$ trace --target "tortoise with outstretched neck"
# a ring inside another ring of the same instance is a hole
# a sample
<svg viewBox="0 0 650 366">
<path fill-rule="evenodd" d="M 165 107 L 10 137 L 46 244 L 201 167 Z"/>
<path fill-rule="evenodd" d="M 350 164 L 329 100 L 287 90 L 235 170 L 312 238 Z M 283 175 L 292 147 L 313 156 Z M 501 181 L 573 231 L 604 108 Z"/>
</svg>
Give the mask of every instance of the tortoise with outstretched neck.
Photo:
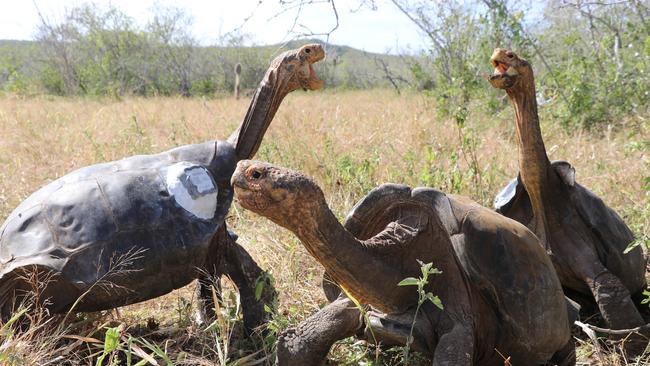
<svg viewBox="0 0 650 366">
<path fill-rule="evenodd" d="M 434 292 L 442 300 L 444 311 L 427 301 L 417 314 L 412 348 L 432 356 L 434 365 L 502 365 L 508 356 L 514 365 L 540 365 L 550 360 L 563 366 L 575 363 L 574 346 L 570 336 L 567 307 L 560 283 L 549 259 L 535 235 L 524 226 L 463 197 L 448 195 L 431 188 L 412 189 L 404 185 L 386 184 L 374 189 L 352 209 L 343 227 L 329 209 L 321 189 L 310 179 L 296 172 L 256 161 L 240 161 L 232 178 L 232 186 L 241 205 L 294 232 L 312 256 L 321 263 L 334 281 L 370 310 L 365 318 L 351 300 L 343 295 L 293 329 L 286 330 L 280 337 L 277 348 L 277 360 L 279 365 L 317 365 L 322 363 L 334 341 L 354 335 L 362 335 L 367 340 L 388 345 L 405 345 L 414 316 L 419 297 L 414 287 L 397 285 L 402 279 L 420 276 L 422 262 L 432 264 L 443 273 L 431 277 L 425 290 Z"/>
<path fill-rule="evenodd" d="M 284 53 L 273 60 L 253 98 L 241 126 L 225 141 L 213 141 L 180 147 L 154 155 L 133 156 L 122 160 L 90 166 L 72 172 L 48 184 L 31 195 L 12 212 L 0 228 L 0 308 L 4 317 L 10 314 L 14 305 L 32 288 L 26 277 L 34 271 L 48 276 L 49 282 L 38 296 L 51 312 L 66 312 L 79 299 L 74 311 L 97 311 L 134 303 L 160 296 L 183 286 L 200 277 L 206 280 L 199 283 L 201 298 L 209 305 L 212 298 L 206 278 L 225 274 L 232 278 L 240 291 L 245 325 L 248 330 L 259 325 L 265 317 L 263 302 L 255 299 L 255 283 L 262 274 L 261 269 L 227 231 L 224 221 L 232 200 L 231 176 L 238 160 L 252 157 L 256 152 L 266 131 L 283 99 L 287 94 L 300 88 L 314 90 L 322 86 L 311 65 L 324 58 L 325 54 L 321 45 L 310 44 Z M 272 289 L 268 288 L 263 300 L 273 295 Z"/>
<path fill-rule="evenodd" d="M 609 326 L 615 329 L 633 328 L 642 325 L 644 321 L 632 300 L 632 296 L 639 297 L 646 286 L 645 272 L 646 262 L 640 246 L 626 252 L 626 248 L 634 241 L 634 235 L 619 215 L 592 192 L 575 181 L 575 169 L 566 161 L 550 161 L 546 153 L 539 122 L 536 99 L 534 75 L 531 63 L 521 58 L 512 51 L 498 48 L 491 57 L 491 64 L 496 68 L 488 80 L 494 87 L 505 90 L 515 111 L 516 136 L 519 147 L 519 176 L 511 181 L 496 198 L 495 203 L 498 212 L 524 224 L 536 233 L 552 260 L 567 295 L 589 309 L 595 303 Z M 644 351 L 646 341 L 633 346 L 634 353 Z"/>
</svg>

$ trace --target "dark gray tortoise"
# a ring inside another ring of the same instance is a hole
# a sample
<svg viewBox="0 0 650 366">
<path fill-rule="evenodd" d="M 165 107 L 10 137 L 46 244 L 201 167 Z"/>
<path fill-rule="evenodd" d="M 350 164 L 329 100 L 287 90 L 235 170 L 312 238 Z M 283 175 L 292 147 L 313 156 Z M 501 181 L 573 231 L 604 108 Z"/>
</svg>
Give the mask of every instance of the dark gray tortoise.
<svg viewBox="0 0 650 366">
<path fill-rule="evenodd" d="M 212 307 L 207 277 L 219 278 L 223 273 L 232 278 L 240 291 L 245 325 L 249 331 L 264 320 L 263 301 L 255 301 L 254 287 L 263 272 L 246 252 L 227 231 L 224 221 L 232 200 L 231 176 L 238 160 L 253 156 L 284 97 L 298 88 L 314 90 L 322 86 L 311 65 L 325 57 L 321 45 L 311 44 L 284 53 L 273 60 L 254 96 L 241 126 L 225 141 L 215 141 L 180 147 L 154 155 L 136 156 L 117 161 L 82 168 L 53 181 L 30 196 L 12 212 L 0 229 L 0 306 L 4 316 L 9 315 L 16 303 L 31 287 L 26 278 L 35 271 L 50 278 L 39 297 L 51 312 L 65 312 L 80 298 L 75 311 L 97 311 L 134 303 L 160 296 L 200 278 L 199 290 L 208 312 Z M 273 290 L 268 288 L 264 300 L 273 295 Z"/>
<path fill-rule="evenodd" d="M 625 249 L 634 239 L 633 234 L 618 214 L 610 208 L 595 194 L 576 182 L 574 168 L 565 161 L 550 162 L 546 153 L 539 124 L 533 71 L 530 63 L 508 50 L 496 49 L 490 61 L 496 70 L 489 80 L 493 86 L 506 91 L 516 112 L 515 123 L 519 148 L 519 176 L 510 182 L 494 200 L 497 211 L 524 224 L 536 233 L 544 247 L 550 255 L 566 294 L 586 308 L 594 308 L 594 299 L 603 317 L 612 329 L 625 329 L 641 326 L 644 322 L 632 299 L 640 296 L 646 286 L 645 273 L 646 262 L 640 246 L 624 254 Z M 641 352 L 646 346 L 642 342 L 635 347 Z"/>
<path fill-rule="evenodd" d="M 443 273 L 431 277 L 427 289 L 440 297 L 445 310 L 440 310 L 429 301 L 423 305 L 415 323 L 413 349 L 431 356 L 434 365 L 504 365 L 504 359 L 509 357 L 513 365 L 541 365 L 549 361 L 562 365 L 575 364 L 575 355 L 565 301 L 560 283 L 549 259 L 535 235 L 524 226 L 462 197 L 448 195 L 431 188 L 411 189 L 404 185 L 386 184 L 373 190 L 355 206 L 342 226 L 328 207 L 321 189 L 310 179 L 296 172 L 255 161 L 240 161 L 232 178 L 232 186 L 241 205 L 294 232 L 313 256 L 323 265 L 332 279 L 368 309 L 366 319 L 348 297 L 342 295 L 296 327 L 283 332 L 276 347 L 278 365 L 318 365 L 323 362 L 332 344 L 337 340 L 356 335 L 369 341 L 389 346 L 406 344 L 419 296 L 412 286 L 396 286 L 403 279 L 421 275 L 421 262 L 431 263 Z"/>
</svg>

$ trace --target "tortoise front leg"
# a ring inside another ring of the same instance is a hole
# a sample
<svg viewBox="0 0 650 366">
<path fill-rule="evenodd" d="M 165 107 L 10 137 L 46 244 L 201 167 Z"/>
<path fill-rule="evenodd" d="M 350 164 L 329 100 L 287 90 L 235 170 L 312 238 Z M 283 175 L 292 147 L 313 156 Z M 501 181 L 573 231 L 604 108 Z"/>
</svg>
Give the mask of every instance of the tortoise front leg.
<svg viewBox="0 0 650 366">
<path fill-rule="evenodd" d="M 197 285 L 195 292 L 198 301 L 196 315 L 198 324 L 210 324 L 215 318 L 215 307 L 212 289 L 214 286 L 217 301 L 221 301 L 221 277 L 224 273 L 225 265 L 225 255 L 231 239 L 225 224 L 223 224 L 218 230 L 214 237 L 212 238 L 204 267 L 199 271 Z"/>
<path fill-rule="evenodd" d="M 276 296 L 276 293 L 266 272 L 262 270 L 243 247 L 236 243 L 228 232 L 227 237 L 224 264 L 224 274 L 230 277 L 239 290 L 241 303 L 243 312 L 244 324 L 245 329 L 249 333 L 266 322 L 269 316 L 264 309 L 264 304 L 273 308 L 273 302 Z M 258 285 L 263 286 L 259 299 L 255 297 L 256 287 L 260 281 L 264 281 Z"/>
<path fill-rule="evenodd" d="M 250 334 L 255 329 L 267 321 L 267 315 L 264 309 L 265 304 L 271 307 L 276 293 L 266 274 L 256 263 L 243 247 L 236 243 L 236 235 L 228 231 L 224 223 L 213 239 L 206 265 L 199 275 L 199 280 L 197 285 L 198 309 L 198 322 L 203 323 L 210 323 L 215 317 L 215 307 L 212 287 L 216 289 L 217 301 L 221 301 L 221 288 L 220 279 L 222 275 L 227 275 L 238 288 L 243 312 L 245 331 Z M 265 281 L 259 301 L 255 296 L 255 287 L 259 281 Z"/>
<path fill-rule="evenodd" d="M 460 325 L 456 325 L 451 331 L 441 336 L 435 349 L 434 353 L 433 366 L 471 366 L 474 350 L 474 340 L 472 330 Z"/>
<path fill-rule="evenodd" d="M 601 272 L 593 278 L 588 277 L 586 281 L 593 294 L 602 315 L 611 329 L 625 329 L 634 328 L 643 325 L 644 321 L 633 302 L 629 292 L 620 279 L 603 267 Z M 628 355 L 632 356 L 640 354 L 646 349 L 647 340 L 644 336 L 633 335 L 627 339 L 624 345 L 624 349 Z"/>
<path fill-rule="evenodd" d="M 322 365 L 331 347 L 337 341 L 355 335 L 363 325 L 361 312 L 349 298 L 342 296 L 302 322 L 296 327 L 285 330 L 278 338 L 276 364 L 280 366 Z"/>
</svg>

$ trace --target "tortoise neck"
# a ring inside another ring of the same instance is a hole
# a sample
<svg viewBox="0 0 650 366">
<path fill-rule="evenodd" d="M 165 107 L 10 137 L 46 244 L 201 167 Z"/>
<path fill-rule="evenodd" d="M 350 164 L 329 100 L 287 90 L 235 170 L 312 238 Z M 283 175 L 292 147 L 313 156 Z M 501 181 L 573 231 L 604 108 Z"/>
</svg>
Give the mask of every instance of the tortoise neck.
<svg viewBox="0 0 650 366">
<path fill-rule="evenodd" d="M 284 98 L 288 93 L 284 82 L 278 78 L 278 72 L 277 68 L 271 68 L 267 72 L 257 89 L 251 101 L 244 119 L 238 129 L 233 132 L 227 141 L 235 147 L 235 152 L 238 160 L 250 159 L 255 155 L 268 128 Z"/>
<path fill-rule="evenodd" d="M 404 298 L 400 296 L 391 296 L 391 293 L 399 292 L 396 285 L 402 278 L 398 270 L 391 268 L 387 268 L 383 260 L 369 247 L 362 241 L 356 238 L 342 226 L 327 205 L 324 202 L 314 215 L 314 223 L 309 220 L 301 220 L 293 230 L 313 257 L 331 274 L 332 278 L 352 296 L 362 303 L 371 305 L 379 310 L 391 312 L 397 310 L 403 310 Z"/>
<path fill-rule="evenodd" d="M 530 197 L 534 216 L 534 231 L 546 246 L 546 238 L 547 230 L 546 217 L 543 204 L 546 200 L 544 191 L 548 184 L 548 171 L 550 164 L 542 137 L 538 114 L 533 73 L 531 72 L 527 75 L 522 76 L 519 87 L 507 90 L 515 112 L 516 135 L 519 147 L 519 167 L 521 180 Z"/>
</svg>

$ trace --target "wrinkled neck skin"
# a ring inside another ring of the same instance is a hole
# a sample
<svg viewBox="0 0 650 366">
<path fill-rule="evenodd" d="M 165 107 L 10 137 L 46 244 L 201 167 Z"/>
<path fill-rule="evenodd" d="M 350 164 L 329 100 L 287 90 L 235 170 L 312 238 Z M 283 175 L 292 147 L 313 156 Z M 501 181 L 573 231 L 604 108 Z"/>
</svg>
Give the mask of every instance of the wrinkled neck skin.
<svg viewBox="0 0 650 366">
<path fill-rule="evenodd" d="M 389 297 L 390 291 L 401 279 L 394 270 L 385 270 L 385 266 L 369 249 L 365 247 L 363 242 L 357 239 L 341 225 L 329 208 L 324 202 L 319 209 L 313 215 L 314 222 L 310 224 L 307 220 L 294 223 L 293 230 L 313 257 L 328 271 L 335 281 L 360 302 L 364 304 L 369 304 L 384 312 L 398 312 L 403 310 L 403 299 Z"/>
<path fill-rule="evenodd" d="M 409 276 L 418 276 L 420 266 L 413 259 L 414 273 L 405 273 L 401 261 L 412 256 L 395 254 L 401 251 L 415 251 L 419 249 L 400 245 L 399 242 L 385 242 L 385 245 L 369 244 L 372 240 L 364 241 L 357 239 L 341 225 L 324 202 L 316 212 L 311 214 L 311 219 L 296 220 L 287 227 L 296 234 L 313 257 L 322 264 L 334 280 L 362 304 L 368 304 L 385 313 L 402 313 L 417 306 L 417 289 L 413 286 L 396 286 L 400 281 Z M 446 292 L 455 293 L 458 289 L 450 289 L 443 276 L 431 276 L 430 285 L 443 299 L 447 300 Z M 445 273 L 450 274 L 455 270 L 446 265 L 454 261 L 443 260 L 435 265 Z M 442 253 L 441 258 L 453 257 Z"/>
<path fill-rule="evenodd" d="M 522 75 L 519 86 L 507 90 L 515 111 L 516 132 L 519 145 L 519 167 L 521 179 L 530 198 L 533 210 L 533 230 L 548 250 L 547 234 L 548 230 L 547 219 L 545 213 L 544 202 L 548 201 L 545 196 L 545 190 L 548 185 L 548 171 L 550 164 L 545 148 L 540 128 L 535 91 L 534 78 L 531 71 L 528 75 Z"/>
<path fill-rule="evenodd" d="M 227 141 L 232 144 L 235 148 L 236 155 L 238 160 L 250 159 L 254 156 L 258 149 L 265 133 L 276 113 L 283 99 L 288 93 L 285 83 L 278 79 L 278 68 L 271 68 L 266 74 L 256 91 L 253 97 L 243 121 L 239 128 L 231 134 Z"/>
</svg>

